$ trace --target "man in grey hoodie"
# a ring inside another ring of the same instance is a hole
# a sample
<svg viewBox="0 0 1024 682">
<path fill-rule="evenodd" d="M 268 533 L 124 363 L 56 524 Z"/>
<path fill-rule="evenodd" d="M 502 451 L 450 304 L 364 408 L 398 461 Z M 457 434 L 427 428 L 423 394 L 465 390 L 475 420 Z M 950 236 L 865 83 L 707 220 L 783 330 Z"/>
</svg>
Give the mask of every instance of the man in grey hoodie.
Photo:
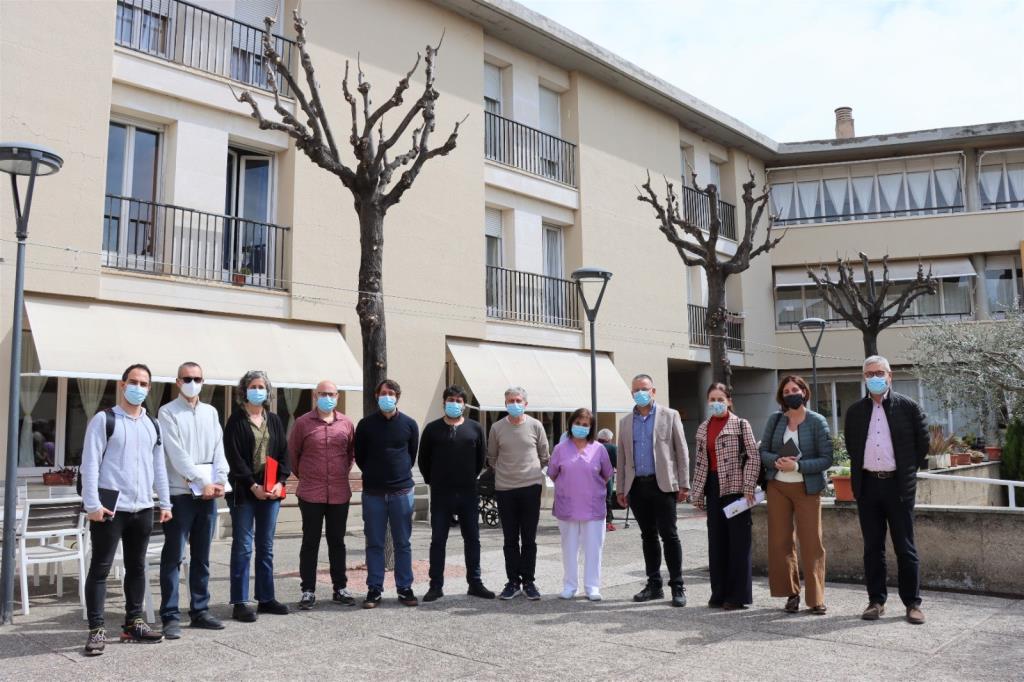
<svg viewBox="0 0 1024 682">
<path fill-rule="evenodd" d="M 118 384 L 119 402 L 112 410 L 101 411 L 90 420 L 85 435 L 81 469 L 83 504 L 89 520 L 92 554 L 85 589 L 89 634 L 84 653 L 90 656 L 102 654 L 105 644 L 104 614 L 106 581 L 119 544 L 123 544 L 124 584 L 126 616 L 120 637 L 121 642 L 154 643 L 162 641 L 163 635 L 150 629 L 143 617 L 143 602 L 145 594 L 145 558 L 154 521 L 153 496 L 155 490 L 159 499 L 159 522 L 170 521 L 172 515 L 164 457 L 158 427 L 142 406 L 151 384 L 151 372 L 145 365 L 135 364 L 127 368 Z M 107 419 L 113 419 L 113 430 L 108 432 Z"/>
</svg>

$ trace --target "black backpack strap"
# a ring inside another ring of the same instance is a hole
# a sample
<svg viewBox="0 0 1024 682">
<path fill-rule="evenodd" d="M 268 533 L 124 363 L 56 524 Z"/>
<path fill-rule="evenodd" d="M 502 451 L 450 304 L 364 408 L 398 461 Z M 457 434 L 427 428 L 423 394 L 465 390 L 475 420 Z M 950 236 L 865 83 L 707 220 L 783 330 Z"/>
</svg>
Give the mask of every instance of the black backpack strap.
<svg viewBox="0 0 1024 682">
<path fill-rule="evenodd" d="M 155 419 L 147 412 L 147 416 L 152 424 L 155 430 L 156 436 L 156 445 L 158 446 L 162 445 L 162 443 L 160 427 L 157 420 Z"/>
</svg>

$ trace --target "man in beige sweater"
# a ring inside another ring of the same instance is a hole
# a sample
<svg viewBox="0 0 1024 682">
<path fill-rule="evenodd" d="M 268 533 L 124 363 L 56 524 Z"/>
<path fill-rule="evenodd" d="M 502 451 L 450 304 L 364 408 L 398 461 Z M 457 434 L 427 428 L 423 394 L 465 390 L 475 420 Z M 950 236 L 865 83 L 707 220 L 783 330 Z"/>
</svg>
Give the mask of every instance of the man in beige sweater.
<svg viewBox="0 0 1024 682">
<path fill-rule="evenodd" d="M 494 423 L 489 434 L 487 446 L 487 465 L 495 470 L 495 487 L 499 516 L 504 536 L 504 556 L 508 581 L 499 599 L 510 600 L 522 592 L 530 600 L 540 600 L 540 594 L 535 585 L 535 571 L 537 550 L 536 537 L 544 479 L 543 469 L 549 462 L 549 445 L 546 433 L 540 421 L 525 414 L 528 393 L 522 387 L 511 387 L 504 393 L 508 416 Z"/>
</svg>

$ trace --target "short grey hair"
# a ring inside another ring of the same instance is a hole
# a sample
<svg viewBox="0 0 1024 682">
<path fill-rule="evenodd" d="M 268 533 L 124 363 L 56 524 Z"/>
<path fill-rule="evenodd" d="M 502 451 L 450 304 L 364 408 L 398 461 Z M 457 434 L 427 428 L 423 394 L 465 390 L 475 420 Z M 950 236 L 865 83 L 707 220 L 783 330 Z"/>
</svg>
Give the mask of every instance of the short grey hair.
<svg viewBox="0 0 1024 682">
<path fill-rule="evenodd" d="M 506 402 L 510 397 L 517 396 L 521 396 L 524 402 L 528 401 L 527 391 L 523 388 L 519 386 L 511 386 L 505 391 L 504 396 Z"/>
<path fill-rule="evenodd" d="M 183 370 L 190 368 L 195 368 L 199 369 L 202 374 L 202 366 L 193 361 L 187 361 L 179 365 L 177 372 L 177 378 L 181 378 Z"/>
<path fill-rule="evenodd" d="M 247 400 L 246 395 L 249 384 L 256 379 L 261 379 L 265 382 L 267 391 L 267 400 L 265 403 L 269 408 L 275 395 L 275 391 L 267 374 L 262 370 L 249 370 L 244 374 L 236 388 L 236 403 L 240 406 L 244 406 Z"/>
<path fill-rule="evenodd" d="M 886 371 L 891 373 L 892 371 L 889 361 L 885 357 L 878 355 L 872 355 L 865 359 L 861 370 L 865 372 L 868 366 L 874 364 L 880 364 L 884 367 Z"/>
<path fill-rule="evenodd" d="M 653 378 L 648 374 L 642 373 L 634 376 L 631 382 L 631 384 L 641 380 L 646 380 L 650 382 L 653 388 L 655 383 Z"/>
<path fill-rule="evenodd" d="M 606 428 L 602 428 L 597 434 L 597 439 L 610 441 L 614 439 L 614 435 L 612 431 Z"/>
</svg>

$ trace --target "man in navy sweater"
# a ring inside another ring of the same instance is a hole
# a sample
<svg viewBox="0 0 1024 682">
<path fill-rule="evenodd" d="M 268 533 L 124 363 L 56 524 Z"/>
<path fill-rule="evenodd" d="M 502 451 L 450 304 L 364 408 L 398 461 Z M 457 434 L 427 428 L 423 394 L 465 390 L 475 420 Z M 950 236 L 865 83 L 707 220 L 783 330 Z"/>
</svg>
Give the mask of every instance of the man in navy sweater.
<svg viewBox="0 0 1024 682">
<path fill-rule="evenodd" d="M 366 542 L 367 580 L 368 591 L 362 608 L 374 608 L 381 603 L 384 575 L 384 549 L 386 528 L 390 524 L 395 553 L 395 579 L 399 602 L 407 606 L 418 606 L 418 601 L 412 589 L 411 530 L 414 501 L 414 485 L 412 470 L 416 457 L 420 431 L 415 420 L 398 411 L 397 406 L 401 393 L 399 383 L 386 378 L 375 390 L 379 411 L 360 420 L 355 431 L 355 460 L 362 473 L 363 482 L 362 503 Z"/>
</svg>

